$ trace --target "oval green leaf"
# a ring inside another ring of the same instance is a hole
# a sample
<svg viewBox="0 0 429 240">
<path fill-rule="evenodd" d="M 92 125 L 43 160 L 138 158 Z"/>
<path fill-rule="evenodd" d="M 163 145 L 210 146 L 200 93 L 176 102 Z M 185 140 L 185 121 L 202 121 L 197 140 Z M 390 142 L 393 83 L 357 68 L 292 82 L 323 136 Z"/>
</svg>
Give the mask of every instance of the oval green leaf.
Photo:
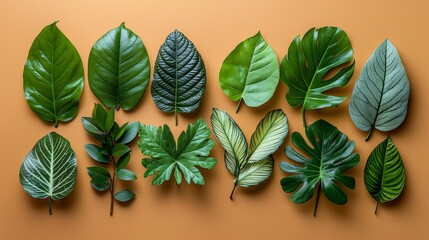
<svg viewBox="0 0 429 240">
<path fill-rule="evenodd" d="M 398 52 L 392 43 L 387 38 L 375 51 L 365 65 L 357 81 L 353 91 L 349 106 L 349 113 L 355 125 L 362 131 L 370 131 L 366 140 L 368 140 L 374 128 L 384 132 L 393 130 L 402 124 L 407 114 L 408 103 L 410 91 L 409 81 L 405 69 Z"/>
<path fill-rule="evenodd" d="M 122 202 L 126 202 L 131 200 L 135 198 L 135 193 L 132 192 L 128 190 L 122 190 L 118 192 L 114 195 L 114 198 L 118 201 Z"/>
<path fill-rule="evenodd" d="M 177 126 L 177 113 L 188 113 L 197 109 L 199 105 L 205 89 L 206 83 L 206 73 L 204 63 L 199 53 L 192 42 L 180 31 L 176 30 L 167 36 L 166 40 L 161 46 L 156 60 L 151 91 L 153 100 L 158 108 L 165 112 L 174 112 Z"/>
<path fill-rule="evenodd" d="M 136 180 L 137 178 L 135 174 L 131 171 L 127 169 L 122 168 L 118 170 L 117 169 L 116 176 L 120 179 L 126 181 Z"/>
<path fill-rule="evenodd" d="M 365 186 L 370 194 L 377 202 L 377 206 L 375 212 L 376 214 L 380 202 L 383 203 L 391 201 L 400 196 L 405 184 L 405 171 L 401 157 L 398 150 L 389 136 L 373 150 L 368 158 L 365 168 L 364 177 Z"/>
<path fill-rule="evenodd" d="M 121 107 L 125 110 L 129 110 L 135 107 L 141 100 L 145 92 L 150 76 L 150 65 L 147 52 L 142 40 L 122 23 L 120 26 L 108 32 L 95 42 L 91 50 L 88 62 L 88 75 L 90 88 L 96 97 L 106 106 L 110 108 L 113 107 L 117 109 Z"/>
<path fill-rule="evenodd" d="M 25 97 L 30 107 L 43 121 L 53 122 L 56 128 L 60 121 L 67 122 L 73 119 L 78 113 L 79 100 L 84 86 L 84 77 L 82 61 L 76 49 L 66 36 L 57 28 L 57 22 L 45 27 L 35 39 L 29 52 L 27 60 L 24 67 L 24 89 Z"/>
<path fill-rule="evenodd" d="M 85 144 L 84 147 L 89 156 L 96 161 L 103 164 L 107 164 L 110 163 L 110 158 L 109 160 L 108 156 L 102 154 L 102 149 L 98 146 L 94 144 Z"/>
<path fill-rule="evenodd" d="M 77 165 L 76 156 L 70 145 L 68 140 L 54 132 L 51 132 L 38 141 L 25 158 L 20 169 L 20 181 L 25 191 L 34 198 L 42 199 L 49 198 L 49 211 L 52 215 L 51 204 L 51 200 L 58 200 L 63 198 L 70 194 L 75 187 L 77 176 Z"/>
<path fill-rule="evenodd" d="M 226 58 L 223 63 L 220 71 L 219 78 L 220 85 L 224 93 L 233 101 L 239 101 L 236 112 L 238 112 L 242 99 L 249 107 L 257 107 L 265 103 L 271 98 L 275 91 L 279 81 L 279 69 L 277 57 L 273 50 L 264 39 L 259 31 L 255 36 L 249 38 L 240 43 Z"/>
</svg>

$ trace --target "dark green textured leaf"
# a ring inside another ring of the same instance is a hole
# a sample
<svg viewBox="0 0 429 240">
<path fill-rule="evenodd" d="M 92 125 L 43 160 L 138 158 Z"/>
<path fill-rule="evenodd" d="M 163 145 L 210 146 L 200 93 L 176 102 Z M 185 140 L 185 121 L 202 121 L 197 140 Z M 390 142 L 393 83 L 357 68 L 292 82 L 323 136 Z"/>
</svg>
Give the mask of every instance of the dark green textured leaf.
<svg viewBox="0 0 429 240">
<path fill-rule="evenodd" d="M 102 149 L 96 145 L 92 144 L 87 144 L 84 146 L 86 151 L 90 157 L 100 163 L 106 164 L 110 162 L 109 158 L 101 153 Z"/>
<path fill-rule="evenodd" d="M 362 131 L 370 131 L 366 140 L 368 140 L 372 132 L 373 128 L 383 131 L 389 131 L 393 130 L 402 124 L 407 114 L 408 102 L 410 91 L 409 81 L 398 52 L 392 43 L 387 38 L 375 51 L 365 65 L 358 80 L 355 85 L 349 106 L 349 113 L 355 125 Z"/>
<path fill-rule="evenodd" d="M 72 120 L 78 113 L 79 100 L 84 86 L 84 77 L 82 61 L 76 49 L 69 40 L 57 27 L 57 21 L 43 29 L 36 38 L 31 47 L 24 69 L 24 87 L 25 97 L 31 109 L 43 120 L 49 122 L 53 122 L 57 128 L 60 120 L 66 122 Z"/>
<path fill-rule="evenodd" d="M 155 64 L 152 87 L 151 90 L 153 99 L 157 107 L 164 112 L 174 112 L 177 126 L 177 113 L 188 113 L 197 109 L 204 92 L 206 84 L 206 73 L 203 60 L 194 45 L 184 34 L 176 30 L 169 34 L 160 48 Z"/>
<path fill-rule="evenodd" d="M 179 137 L 177 142 L 177 146 L 171 131 L 167 125 L 157 128 L 153 126 L 140 125 L 139 133 L 140 139 L 138 145 L 144 155 L 151 156 L 151 158 L 143 159 L 142 164 L 147 170 L 143 176 L 146 177 L 157 174 L 151 184 L 158 185 L 169 180 L 174 169 L 175 172 L 176 184 L 179 185 L 182 179 L 179 169 L 188 184 L 192 181 L 193 183 L 203 185 L 205 184 L 203 177 L 197 167 L 211 169 L 217 162 L 215 159 L 208 157 L 209 154 L 214 145 L 214 141 L 210 137 L 210 131 L 203 119 L 199 119 L 193 124 L 188 125 L 186 132 L 182 132 Z"/>
<path fill-rule="evenodd" d="M 227 56 L 222 65 L 219 76 L 219 83 L 224 93 L 233 101 L 239 101 L 237 108 L 237 113 L 242 100 L 250 107 L 257 107 L 265 103 L 271 98 L 275 91 L 279 81 L 279 69 L 277 57 L 272 49 L 264 39 L 259 31 L 255 36 L 249 38 L 242 42 Z"/>
<path fill-rule="evenodd" d="M 293 175 L 285 177 L 281 180 L 281 184 L 285 192 L 292 192 L 298 189 L 291 197 L 291 200 L 296 203 L 304 203 L 311 199 L 315 190 L 316 186 L 318 186 L 314 216 L 316 213 L 320 189 L 330 201 L 341 205 L 347 203 L 347 197 L 337 183 L 341 184 L 353 190 L 355 186 L 355 181 L 352 177 L 344 175 L 342 172 L 355 166 L 359 163 L 359 154 L 353 153 L 355 145 L 353 141 L 349 141 L 347 136 L 342 133 L 334 126 L 323 120 L 319 120 L 306 128 L 306 134 L 307 138 L 313 147 L 308 145 L 300 133 L 296 132 L 292 133 L 292 141 L 297 148 L 306 155 L 303 155 L 288 145 L 285 151 L 286 155 L 298 165 L 293 165 L 287 162 L 281 162 L 280 166 L 282 170 Z"/>
<path fill-rule="evenodd" d="M 366 163 L 364 175 L 365 186 L 370 194 L 377 202 L 376 213 L 379 203 L 383 203 L 391 201 L 397 198 L 401 194 L 405 184 L 405 170 L 398 150 L 389 136 L 372 151 Z"/>
<path fill-rule="evenodd" d="M 20 181 L 25 191 L 34 198 L 42 199 L 49 198 L 49 211 L 52 215 L 51 204 L 51 200 L 59 200 L 70 194 L 76 184 L 77 172 L 77 163 L 75 154 L 70 145 L 68 140 L 54 132 L 51 132 L 38 141 L 33 148 L 25 158 L 20 169 Z"/>
<path fill-rule="evenodd" d="M 126 202 L 131 200 L 135 198 L 135 194 L 132 192 L 128 190 L 122 190 L 118 192 L 117 192 L 114 196 L 116 200 L 122 202 Z"/>
<path fill-rule="evenodd" d="M 96 97 L 106 106 L 110 108 L 113 107 L 117 109 L 121 107 L 125 110 L 129 110 L 135 107 L 141 100 L 145 92 L 150 76 L 150 65 L 146 49 L 141 39 L 130 30 L 123 23 L 118 27 L 108 32 L 98 40 L 93 46 L 90 53 L 88 63 L 88 75 L 90 88 Z"/>
</svg>

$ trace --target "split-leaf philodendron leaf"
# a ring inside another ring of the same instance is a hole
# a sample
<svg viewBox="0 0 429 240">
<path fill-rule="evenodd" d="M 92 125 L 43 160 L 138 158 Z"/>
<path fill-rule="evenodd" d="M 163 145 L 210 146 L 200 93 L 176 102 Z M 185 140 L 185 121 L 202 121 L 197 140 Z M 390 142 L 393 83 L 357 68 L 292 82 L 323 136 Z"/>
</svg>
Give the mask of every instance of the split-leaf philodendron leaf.
<svg viewBox="0 0 429 240">
<path fill-rule="evenodd" d="M 389 135 L 388 137 L 373 150 L 370 155 L 365 166 L 364 177 L 365 186 L 370 194 L 377 202 L 377 206 L 375 212 L 376 214 L 379 204 L 391 201 L 397 198 L 402 192 L 405 182 L 405 170 L 398 150 L 392 141 Z"/>
<path fill-rule="evenodd" d="M 252 136 L 249 148 L 247 144 L 244 134 L 233 119 L 225 112 L 214 108 L 211 117 L 211 121 L 214 133 L 219 142 L 225 150 L 225 163 L 229 172 L 235 176 L 234 187 L 230 196 L 231 200 L 236 186 L 248 187 L 257 185 L 267 179 L 272 173 L 274 160 L 272 156 L 274 153 L 283 142 L 288 132 L 287 116 L 279 109 L 269 112 L 260 122 Z"/>
<path fill-rule="evenodd" d="M 342 133 L 334 126 L 323 120 L 320 120 L 308 126 L 305 130 L 307 138 L 313 147 L 308 145 L 300 133 L 296 132 L 292 133 L 292 141 L 300 152 L 289 146 L 285 150 L 286 155 L 298 165 L 294 165 L 287 162 L 281 162 L 280 166 L 282 170 L 293 175 L 285 177 L 281 180 L 281 184 L 284 191 L 288 193 L 298 190 L 291 196 L 291 200 L 296 203 L 305 203 L 311 199 L 317 186 L 316 204 L 314 210 L 314 217 L 316 214 L 319 197 L 321 190 L 328 199 L 333 202 L 341 205 L 347 203 L 347 196 L 338 185 L 339 183 L 351 189 L 355 188 L 355 182 L 354 178 L 343 174 L 342 172 L 355 166 L 359 163 L 359 154 L 353 153 L 355 145 L 353 141 L 349 141 L 347 136 Z M 304 155 L 299 152 L 305 153 Z"/>
<path fill-rule="evenodd" d="M 66 122 L 71 120 L 78 114 L 79 101 L 84 85 L 84 75 L 82 62 L 78 52 L 66 36 L 61 32 L 57 26 L 57 22 L 45 27 L 35 39 L 29 52 L 27 60 L 25 64 L 23 77 L 25 97 L 30 107 L 42 120 L 54 123 L 56 128 L 60 121 Z"/>
<path fill-rule="evenodd" d="M 49 206 L 49 214 L 52 214 L 52 201 L 62 199 L 71 193 L 76 183 L 77 175 L 77 163 L 75 154 L 70 145 L 69 141 L 55 132 L 51 132 L 38 141 L 25 158 L 20 169 L 20 181 L 25 191 L 34 198 L 41 199 L 48 198 Z"/>
<path fill-rule="evenodd" d="M 286 97 L 289 104 L 294 107 L 302 106 L 304 126 L 306 124 L 304 114 L 306 110 L 310 110 L 338 106 L 347 97 L 341 96 L 342 97 L 325 94 L 326 91 L 339 87 L 344 86 L 348 83 L 354 71 L 353 50 L 347 34 L 342 30 L 336 27 L 324 27 L 319 29 L 311 28 L 301 40 L 299 35 L 293 40 L 289 47 L 287 56 L 286 54 L 281 63 L 280 71 L 281 79 L 289 88 Z M 334 71 L 332 75 L 327 73 L 331 73 Z"/>
<path fill-rule="evenodd" d="M 407 114 L 408 102 L 410 91 L 409 81 L 398 52 L 392 43 L 387 38 L 375 51 L 365 65 L 358 80 L 357 81 L 353 91 L 349 106 L 349 113 L 355 125 L 362 131 L 369 131 L 366 141 L 368 140 L 374 128 L 384 132 L 393 130 L 402 124 Z"/>
<path fill-rule="evenodd" d="M 184 178 L 188 184 L 193 183 L 201 185 L 205 184 L 202 174 L 197 167 L 209 169 L 213 168 L 217 164 L 217 160 L 208 156 L 215 143 L 210 137 L 210 130 L 203 119 L 199 119 L 193 124 L 188 125 L 186 132 L 182 131 L 177 141 L 177 145 L 169 126 L 165 125 L 162 127 L 148 126 L 141 123 L 139 133 L 140 140 L 138 146 L 144 155 L 152 157 L 142 159 L 142 165 L 148 170 L 144 173 L 144 177 L 156 175 L 152 182 L 153 185 L 160 185 L 165 181 L 169 181 L 173 171 L 177 186 L 179 186 Z"/>
<path fill-rule="evenodd" d="M 176 30 L 169 34 L 160 48 L 155 64 L 152 86 L 151 90 L 153 99 L 157 107 L 164 112 L 174 112 L 176 125 L 178 121 L 178 113 L 188 113 L 197 109 L 199 105 L 205 89 L 206 83 L 206 73 L 204 63 L 199 53 L 192 42 L 180 31 Z"/>
<path fill-rule="evenodd" d="M 240 106 L 243 100 L 249 107 L 257 107 L 267 102 L 273 96 L 279 81 L 279 70 L 277 57 L 273 50 L 264 39 L 259 31 L 255 36 L 249 38 L 240 43 L 226 58 L 223 63 L 220 71 L 219 78 L 220 85 L 224 93 L 233 101 L 238 101 L 236 112 L 238 112 Z"/>
<path fill-rule="evenodd" d="M 122 23 L 120 26 L 108 32 L 95 42 L 91 50 L 88 61 L 88 77 L 90 87 L 95 96 L 107 107 L 113 107 L 117 109 L 121 107 L 125 110 L 131 110 L 140 102 L 144 94 L 150 78 L 150 65 L 147 52 L 142 40 Z"/>
</svg>

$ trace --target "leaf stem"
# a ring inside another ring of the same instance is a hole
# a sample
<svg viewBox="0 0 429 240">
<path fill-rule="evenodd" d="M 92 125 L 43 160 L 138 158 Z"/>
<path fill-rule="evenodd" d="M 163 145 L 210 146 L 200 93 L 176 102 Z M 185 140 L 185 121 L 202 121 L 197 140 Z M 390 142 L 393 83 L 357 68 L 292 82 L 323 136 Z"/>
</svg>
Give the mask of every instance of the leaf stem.
<svg viewBox="0 0 429 240">
<path fill-rule="evenodd" d="M 230 195 L 230 200 L 233 200 L 233 196 L 236 188 L 237 187 L 237 183 L 234 183 L 234 186 L 232 191 Z"/>
<path fill-rule="evenodd" d="M 178 126 L 178 117 L 177 110 L 176 108 L 174 112 L 175 116 L 175 125 Z"/>
<path fill-rule="evenodd" d="M 321 184 L 319 184 L 317 192 L 315 205 L 314 209 L 313 216 L 316 217 L 317 210 L 320 196 Z"/>
<path fill-rule="evenodd" d="M 116 165 L 114 161 L 113 157 L 111 157 L 111 161 L 112 161 L 114 167 L 113 176 L 111 179 L 110 186 L 111 203 L 110 204 L 110 216 L 114 215 L 113 214 L 114 204 L 114 184 L 116 176 Z"/>
<path fill-rule="evenodd" d="M 377 215 L 377 211 L 379 207 L 380 202 L 378 200 L 375 211 L 375 215 Z"/>
<path fill-rule="evenodd" d="M 302 114 L 303 122 L 304 129 L 307 129 L 307 123 L 305 117 L 305 110 L 303 106 L 302 110 Z"/>
<path fill-rule="evenodd" d="M 52 199 L 49 195 L 48 199 L 49 213 L 51 216 L 52 214 Z"/>
<path fill-rule="evenodd" d="M 368 141 L 371 136 L 373 131 L 373 127 L 372 127 L 369 132 L 366 138 L 365 139 L 366 143 Z"/>
<path fill-rule="evenodd" d="M 239 110 L 242 102 L 242 98 L 240 98 L 236 108 L 236 112 L 237 114 Z"/>
</svg>

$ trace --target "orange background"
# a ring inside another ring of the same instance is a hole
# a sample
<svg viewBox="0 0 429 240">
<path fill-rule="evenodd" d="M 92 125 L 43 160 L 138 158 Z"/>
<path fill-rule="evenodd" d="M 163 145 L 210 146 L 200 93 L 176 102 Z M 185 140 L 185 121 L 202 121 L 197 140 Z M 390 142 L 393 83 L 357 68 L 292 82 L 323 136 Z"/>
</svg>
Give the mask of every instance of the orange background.
<svg viewBox="0 0 429 240">
<path fill-rule="evenodd" d="M 77 0 L 72 1 L 44 0 L 33 1 L 11 0 L 0 0 L 0 46 L 1 158 L 0 239 L 227 239 L 388 239 L 427 239 L 429 234 L 428 183 L 429 162 L 426 156 L 429 115 L 427 108 L 429 101 L 428 45 L 429 29 L 428 24 L 429 2 L 425 0 L 403 1 L 390 0 L 376 1 L 322 1 L 286 0 L 242 1 L 216 0 L 147 1 L 139 0 L 99 1 Z M 222 147 L 217 143 L 211 155 L 218 160 L 218 165 L 211 171 L 202 171 L 206 181 L 205 187 L 183 184 L 177 189 L 172 182 L 161 186 L 151 186 L 151 178 L 142 178 L 144 170 L 140 163 L 142 155 L 134 142 L 130 168 L 138 174 L 139 179 L 128 185 L 138 196 L 131 204 L 116 204 L 113 218 L 108 215 L 109 205 L 109 194 L 98 194 L 90 186 L 85 167 L 95 164 L 84 152 L 83 145 L 92 141 L 83 130 L 79 117 L 90 115 L 93 105 L 97 100 L 91 92 L 86 81 L 78 117 L 68 124 L 60 124 L 58 129 L 41 121 L 29 108 L 24 98 L 22 72 L 31 43 L 42 28 L 60 19 L 58 26 L 79 50 L 86 72 L 89 52 L 93 43 L 106 32 L 123 22 L 142 38 L 149 53 L 152 69 L 159 48 L 168 33 L 177 28 L 192 40 L 203 57 L 207 71 L 207 88 L 200 107 L 195 113 L 179 116 L 179 127 L 174 127 L 174 117 L 157 109 L 151 98 L 149 88 L 140 105 L 132 112 L 117 112 L 117 122 L 122 123 L 132 120 L 154 125 L 169 124 L 176 136 L 190 123 L 202 116 L 208 123 L 212 107 L 224 109 L 231 114 L 249 138 L 258 122 L 270 110 L 281 107 L 289 119 L 290 132 L 285 143 L 275 155 L 276 162 L 273 176 L 261 186 L 251 189 L 237 189 L 234 202 L 228 199 L 233 179 L 224 167 Z M 317 219 L 312 216 L 314 200 L 302 205 L 293 204 L 278 183 L 285 174 L 278 168 L 278 163 L 285 160 L 284 145 L 291 144 L 290 135 L 292 131 L 303 131 L 299 109 L 292 109 L 285 100 L 286 86 L 281 82 L 272 99 L 260 108 L 250 108 L 243 105 L 238 115 L 233 113 L 236 105 L 223 94 L 218 83 L 218 74 L 223 60 L 239 42 L 260 31 L 281 60 L 293 38 L 313 27 L 321 27 L 326 25 L 339 26 L 347 32 L 355 51 L 356 69 L 350 84 L 334 93 L 349 96 L 364 64 L 376 47 L 388 36 L 400 53 L 411 83 L 411 94 L 408 117 L 400 128 L 390 133 L 401 153 L 406 169 L 406 186 L 401 198 L 390 204 L 382 205 L 377 216 L 374 215 L 375 202 L 366 191 L 363 180 L 363 172 L 366 160 L 371 150 L 386 137 L 387 133 L 375 132 L 368 143 L 364 142 L 365 134 L 354 126 L 347 111 L 348 99 L 337 108 L 307 112 L 308 123 L 323 118 L 332 123 L 356 142 L 358 152 L 361 156 L 361 163 L 349 173 L 356 178 L 356 190 L 346 190 L 350 200 L 345 206 L 338 206 L 321 197 Z M 54 203 L 53 215 L 49 217 L 47 201 L 33 199 L 24 192 L 19 182 L 18 173 L 23 159 L 39 138 L 54 130 L 69 139 L 77 155 L 79 172 L 76 188 L 66 199 Z"/>
</svg>

